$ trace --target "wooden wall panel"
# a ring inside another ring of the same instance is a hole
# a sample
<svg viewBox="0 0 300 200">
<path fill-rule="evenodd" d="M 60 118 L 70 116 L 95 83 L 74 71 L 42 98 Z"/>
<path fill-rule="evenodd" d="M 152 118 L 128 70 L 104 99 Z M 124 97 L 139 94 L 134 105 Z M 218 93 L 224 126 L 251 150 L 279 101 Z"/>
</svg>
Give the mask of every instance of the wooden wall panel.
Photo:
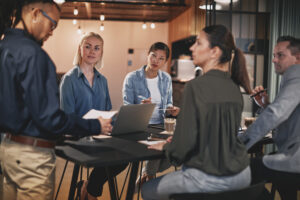
<svg viewBox="0 0 300 200">
<path fill-rule="evenodd" d="M 200 9 L 199 10 L 199 5 L 201 1 L 202 0 L 186 0 L 186 4 L 190 6 L 190 8 L 180 15 L 169 22 L 169 33 L 168 44 L 171 49 L 171 46 L 172 42 L 194 35 L 198 34 L 200 31 L 205 25 L 205 11 Z M 171 60 L 169 60 L 168 67 L 168 68 L 170 72 L 170 68 Z"/>
</svg>

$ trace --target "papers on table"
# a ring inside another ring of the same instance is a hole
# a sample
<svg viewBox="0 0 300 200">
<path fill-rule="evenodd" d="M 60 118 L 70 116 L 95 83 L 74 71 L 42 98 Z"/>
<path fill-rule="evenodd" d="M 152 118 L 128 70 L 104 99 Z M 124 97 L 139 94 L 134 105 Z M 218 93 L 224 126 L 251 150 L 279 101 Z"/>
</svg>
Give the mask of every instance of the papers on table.
<svg viewBox="0 0 300 200">
<path fill-rule="evenodd" d="M 156 141 L 142 140 L 141 140 L 137 142 L 144 144 L 148 146 L 161 143 L 166 141 L 162 140 L 158 141 Z"/>
<path fill-rule="evenodd" d="M 90 111 L 86 113 L 83 117 L 85 119 L 99 119 L 97 118 L 101 117 L 105 119 L 109 119 L 113 117 L 117 112 L 118 111 L 101 111 L 93 109 L 90 110 Z"/>
<path fill-rule="evenodd" d="M 169 136 L 173 135 L 174 132 L 163 131 L 158 134 L 171 135 Z"/>
<path fill-rule="evenodd" d="M 98 139 L 105 139 L 113 137 L 109 135 L 99 134 L 101 135 L 96 135 L 92 136 L 92 138 L 97 140 Z"/>
</svg>

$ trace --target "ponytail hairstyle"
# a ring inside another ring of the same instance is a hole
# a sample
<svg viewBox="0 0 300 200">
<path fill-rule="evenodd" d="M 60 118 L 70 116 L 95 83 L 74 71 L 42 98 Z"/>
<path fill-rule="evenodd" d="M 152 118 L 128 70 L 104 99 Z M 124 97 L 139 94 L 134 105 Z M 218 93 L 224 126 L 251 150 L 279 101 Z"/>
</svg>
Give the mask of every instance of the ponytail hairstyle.
<svg viewBox="0 0 300 200">
<path fill-rule="evenodd" d="M 0 0 L 0 40 L 4 34 L 5 29 L 15 27 L 22 19 L 22 8 L 27 5 L 29 5 L 33 3 L 47 3 L 55 5 L 58 9 L 60 12 L 60 9 L 58 5 L 52 0 Z"/>
<path fill-rule="evenodd" d="M 248 73 L 246 67 L 246 61 L 244 56 L 241 50 L 237 48 L 236 48 L 232 34 L 225 26 L 221 25 L 212 25 L 214 26 L 209 26 L 204 28 L 203 30 L 206 34 L 209 42 L 210 44 L 210 48 L 212 48 L 216 46 L 220 48 L 222 52 L 222 53 L 219 59 L 219 64 L 223 64 L 232 60 L 231 66 L 229 66 L 230 71 L 231 75 L 231 78 L 235 83 L 243 88 L 247 94 L 251 94 L 251 90 L 250 83 Z M 234 54 L 233 60 L 232 58 L 232 54 Z"/>
</svg>

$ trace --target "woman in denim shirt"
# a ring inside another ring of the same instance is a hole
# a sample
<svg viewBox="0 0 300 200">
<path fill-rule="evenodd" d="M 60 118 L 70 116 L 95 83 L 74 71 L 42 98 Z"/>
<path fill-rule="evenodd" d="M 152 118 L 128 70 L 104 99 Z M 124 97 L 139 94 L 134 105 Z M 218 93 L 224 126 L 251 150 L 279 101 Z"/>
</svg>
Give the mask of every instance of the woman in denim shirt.
<svg viewBox="0 0 300 200">
<path fill-rule="evenodd" d="M 75 113 L 81 117 L 92 109 L 102 110 L 106 111 L 111 110 L 112 107 L 106 78 L 98 72 L 95 68 L 100 68 L 102 63 L 103 47 L 104 42 L 101 36 L 92 32 L 83 37 L 79 45 L 77 53 L 74 60 L 75 67 L 65 74 L 60 85 L 60 94 L 61 108 L 67 113 Z M 80 195 L 80 199 L 92 199 L 96 200 L 97 196 L 101 196 L 103 186 L 107 179 L 106 171 L 104 167 L 95 167 L 91 174 L 88 181 L 81 181 L 78 185 L 78 195 Z M 125 169 L 127 165 L 123 165 L 111 166 L 109 169 L 112 176 L 115 176 Z"/>
<path fill-rule="evenodd" d="M 125 78 L 123 85 L 123 101 L 124 105 L 132 104 L 151 103 L 155 103 L 156 105 L 152 116 L 149 123 L 152 124 L 163 124 L 166 109 L 168 109 L 169 114 L 176 116 L 179 112 L 179 108 L 174 106 L 173 107 L 172 92 L 172 83 L 171 78 L 169 74 L 165 72 L 160 70 L 166 63 L 169 57 L 169 49 L 167 45 L 161 42 L 157 42 L 152 45 L 149 50 L 147 60 L 147 65 L 143 66 L 138 70 L 129 73 Z M 161 171 L 169 167 L 171 165 L 163 160 L 155 160 L 155 161 L 146 162 L 146 166 L 143 170 L 143 175 L 141 179 L 141 183 L 147 180 L 154 178 L 156 172 Z"/>
</svg>

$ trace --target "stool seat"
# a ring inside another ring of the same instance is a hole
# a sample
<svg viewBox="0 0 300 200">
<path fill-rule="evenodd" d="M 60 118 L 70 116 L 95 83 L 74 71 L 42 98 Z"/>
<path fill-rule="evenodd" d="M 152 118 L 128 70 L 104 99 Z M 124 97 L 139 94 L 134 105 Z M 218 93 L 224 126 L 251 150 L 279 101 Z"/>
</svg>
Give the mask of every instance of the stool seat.
<svg viewBox="0 0 300 200">
<path fill-rule="evenodd" d="M 174 194 L 170 195 L 170 200 L 268 200 L 270 199 L 270 195 L 264 186 L 265 184 L 266 183 L 262 182 L 242 189 L 236 190 L 227 191 L 215 193 L 188 193 Z"/>
</svg>

